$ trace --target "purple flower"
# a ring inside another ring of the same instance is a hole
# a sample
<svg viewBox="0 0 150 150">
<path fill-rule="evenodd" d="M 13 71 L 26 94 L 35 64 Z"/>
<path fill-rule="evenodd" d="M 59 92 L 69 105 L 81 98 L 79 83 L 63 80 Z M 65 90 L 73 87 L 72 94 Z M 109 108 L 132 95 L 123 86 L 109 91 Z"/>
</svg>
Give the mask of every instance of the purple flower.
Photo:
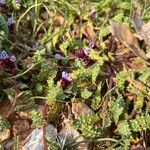
<svg viewBox="0 0 150 150">
<path fill-rule="evenodd" d="M 7 21 L 7 26 L 8 24 L 9 31 L 11 35 L 11 37 L 10 35 L 11 41 L 15 42 L 16 38 L 16 28 L 15 21 L 13 17 L 9 17 Z"/>
<path fill-rule="evenodd" d="M 88 47 L 83 49 L 82 49 L 75 52 L 75 56 L 78 58 L 80 58 L 84 65 L 87 66 L 91 65 L 95 62 L 94 61 L 90 59 L 89 55 L 91 50 L 92 50 L 92 49 Z"/>
<path fill-rule="evenodd" d="M 0 4 L 5 5 L 6 4 L 6 0 L 0 0 Z"/>
<path fill-rule="evenodd" d="M 84 51 L 83 49 L 81 50 L 79 50 L 75 52 L 75 56 L 78 58 L 82 58 L 82 59 L 86 57 L 87 57 L 87 56 Z"/>
<path fill-rule="evenodd" d="M 89 43 L 89 47 L 92 48 L 94 48 L 95 44 L 93 41 Z"/>
<path fill-rule="evenodd" d="M 63 71 L 62 74 L 62 79 L 69 80 L 67 81 L 72 81 L 72 79 L 70 75 L 70 74 L 65 71 Z"/>
<path fill-rule="evenodd" d="M 9 59 L 10 59 L 11 62 L 16 62 L 16 58 L 15 55 L 11 55 Z"/>
<path fill-rule="evenodd" d="M 0 51 L 0 59 L 5 59 L 9 57 L 9 54 L 8 56 L 7 52 L 4 51 Z"/>
<path fill-rule="evenodd" d="M 62 74 L 61 80 L 61 84 L 63 89 L 67 88 L 71 83 L 72 82 L 72 78 L 71 78 L 70 74 L 65 71 L 63 71 Z"/>
<path fill-rule="evenodd" d="M 59 60 L 63 58 L 62 57 L 60 54 L 57 53 L 54 55 L 55 59 Z"/>
<path fill-rule="evenodd" d="M 8 53 L 4 51 L 0 51 L 0 68 L 8 68 L 12 69 L 16 67 L 15 66 L 14 62 L 16 61 L 16 57 L 13 55 L 8 55 Z"/>
<path fill-rule="evenodd" d="M 88 56 L 89 56 L 91 50 L 92 49 L 88 47 L 84 49 L 83 50 L 85 55 Z"/>
<path fill-rule="evenodd" d="M 9 17 L 7 21 L 7 24 L 9 27 L 15 24 L 14 18 L 13 17 Z"/>
</svg>

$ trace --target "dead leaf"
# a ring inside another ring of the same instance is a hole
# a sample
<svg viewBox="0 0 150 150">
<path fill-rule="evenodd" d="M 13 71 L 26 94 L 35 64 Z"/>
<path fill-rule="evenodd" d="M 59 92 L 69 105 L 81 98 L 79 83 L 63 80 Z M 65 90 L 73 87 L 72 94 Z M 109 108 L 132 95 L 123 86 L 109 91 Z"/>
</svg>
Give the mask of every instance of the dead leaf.
<svg viewBox="0 0 150 150">
<path fill-rule="evenodd" d="M 134 25 L 134 26 L 139 38 L 144 40 L 146 44 L 150 47 L 150 23 L 144 23 L 141 18 L 140 16 L 136 15 L 131 18 L 131 19 Z"/>
<path fill-rule="evenodd" d="M 95 35 L 94 28 L 92 22 L 88 22 L 85 29 L 85 33 L 84 33 L 87 37 L 88 38 L 90 39 L 88 40 L 94 40 Z"/>
<path fill-rule="evenodd" d="M 16 120 L 18 121 L 14 121 L 12 129 L 13 135 L 15 136 L 19 134 L 21 134 L 28 130 L 29 130 L 30 126 L 29 122 L 26 120 Z"/>
<path fill-rule="evenodd" d="M 0 132 L 0 143 L 1 143 L 6 140 L 10 138 L 11 134 L 10 129 L 5 129 L 5 128 L 1 131 Z"/>
<path fill-rule="evenodd" d="M 143 50 L 140 49 L 138 42 L 136 38 L 133 34 L 128 28 L 128 27 L 123 24 L 114 22 L 115 21 L 110 20 L 111 28 L 110 30 L 113 36 L 114 36 L 122 43 L 127 47 L 134 52 L 134 54 L 141 58 L 142 59 L 148 64 L 150 65 L 150 61 L 148 57 L 146 55 Z"/>
<path fill-rule="evenodd" d="M 129 78 L 128 76 L 127 81 L 131 84 L 136 88 L 142 92 L 145 93 L 147 93 L 147 87 L 142 83 L 141 82 L 134 79 L 130 77 Z"/>
<path fill-rule="evenodd" d="M 81 102 L 73 102 L 72 105 L 72 112 L 75 116 L 75 118 L 79 118 L 77 117 L 84 115 L 94 114 L 94 113 L 85 103 Z"/>
</svg>

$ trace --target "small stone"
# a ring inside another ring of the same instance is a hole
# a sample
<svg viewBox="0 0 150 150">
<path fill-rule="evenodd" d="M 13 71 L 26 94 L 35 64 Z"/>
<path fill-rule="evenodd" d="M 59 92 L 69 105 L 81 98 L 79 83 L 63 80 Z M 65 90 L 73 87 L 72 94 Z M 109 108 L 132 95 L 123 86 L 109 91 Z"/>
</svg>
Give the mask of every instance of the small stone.
<svg viewBox="0 0 150 150">
<path fill-rule="evenodd" d="M 14 144 L 14 140 L 12 139 L 10 140 L 6 143 L 5 142 L 4 148 L 7 150 L 8 150 L 12 149 Z"/>
<path fill-rule="evenodd" d="M 76 141 L 74 142 L 79 142 L 79 143 L 85 140 L 85 138 L 79 134 L 79 132 L 75 129 L 70 126 L 71 125 L 67 125 L 60 131 L 59 136 L 60 145 L 63 145 L 64 140 L 68 142 L 70 142 L 74 140 Z M 73 149 L 80 150 L 88 150 L 88 144 L 83 142 L 83 143 L 80 144 L 76 146 L 72 147 Z"/>
<path fill-rule="evenodd" d="M 44 146 L 43 135 L 43 128 L 40 129 L 36 128 L 38 129 L 34 129 L 30 135 L 25 139 L 26 143 L 25 141 L 26 144 L 22 147 L 22 150 L 44 150 Z M 57 131 L 56 130 L 53 126 L 53 125 L 50 124 L 46 126 L 46 136 L 49 138 L 51 138 L 55 140 L 57 135 Z"/>
<path fill-rule="evenodd" d="M 73 102 L 72 105 L 72 112 L 75 116 L 75 118 L 77 118 L 81 116 L 88 115 L 93 115 L 94 113 L 85 103 L 81 102 Z"/>
</svg>

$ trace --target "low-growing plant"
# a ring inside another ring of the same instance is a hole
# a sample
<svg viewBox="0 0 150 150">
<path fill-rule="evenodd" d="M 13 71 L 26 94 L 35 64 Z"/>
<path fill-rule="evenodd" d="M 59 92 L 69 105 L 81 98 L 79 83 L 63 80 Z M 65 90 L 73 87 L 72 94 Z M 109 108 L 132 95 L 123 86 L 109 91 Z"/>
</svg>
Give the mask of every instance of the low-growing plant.
<svg viewBox="0 0 150 150">
<path fill-rule="evenodd" d="M 20 0 L 0 0 L 0 78 L 0 106 L 10 105 L 10 110 L 6 118 L 0 118 L 0 131 L 6 128 L 10 128 L 16 118 L 20 117 L 20 111 L 32 110 L 31 114 L 32 128 L 40 128 L 51 122 L 59 130 L 63 128 L 64 121 L 66 116 L 73 122 L 73 126 L 79 133 L 85 137 L 85 141 L 93 148 L 102 149 L 131 149 L 134 139 L 142 139 L 143 141 L 135 144 L 137 147 L 138 143 L 142 147 L 148 148 L 150 144 L 147 137 L 144 135 L 149 134 L 149 119 L 150 73 L 150 68 L 133 53 L 126 48 L 123 41 L 117 42 L 115 35 L 111 34 L 109 21 L 111 20 L 120 23 L 117 34 L 120 35 L 121 25 L 123 22 L 134 33 L 136 32 L 131 23 L 131 18 L 136 14 L 140 16 L 143 22 L 150 22 L 150 4 L 148 0 L 104 0 L 100 1 L 96 0 L 70 0 L 72 1 L 62 0 L 57 1 L 39 0 L 30 1 Z M 82 115 L 75 119 L 72 109 L 72 99 L 77 99 L 81 102 L 87 104 L 93 115 Z M 61 149 L 61 145 L 54 140 L 48 138 L 49 149 Z M 143 37 L 139 41 L 139 48 L 144 50 L 144 52 L 149 52 L 148 46 L 141 40 Z M 71 148 L 79 143 L 73 140 L 71 143 L 65 143 L 64 149 Z M 47 113 L 37 110 L 41 105 L 45 107 Z M 149 28 L 149 24 L 145 24 L 145 28 Z M 11 116 L 16 116 L 14 120 Z"/>
</svg>

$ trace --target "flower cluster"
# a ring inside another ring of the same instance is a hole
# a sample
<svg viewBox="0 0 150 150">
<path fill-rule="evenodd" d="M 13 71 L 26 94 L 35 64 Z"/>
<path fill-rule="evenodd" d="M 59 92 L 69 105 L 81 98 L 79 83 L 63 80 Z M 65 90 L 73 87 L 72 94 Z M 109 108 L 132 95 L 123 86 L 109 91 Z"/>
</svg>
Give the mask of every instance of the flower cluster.
<svg viewBox="0 0 150 150">
<path fill-rule="evenodd" d="M 8 55 L 7 52 L 3 51 L 0 51 L 0 68 L 11 68 L 11 69 L 15 67 L 15 64 L 14 64 L 16 60 L 16 57 L 13 55 Z"/>
<path fill-rule="evenodd" d="M 66 88 L 67 87 L 71 84 L 72 80 L 72 79 L 69 73 L 65 71 L 63 71 L 62 74 L 61 78 L 61 82 L 62 88 Z"/>
<path fill-rule="evenodd" d="M 13 17 L 9 17 L 7 20 L 7 24 L 9 29 L 9 32 L 13 35 L 15 35 L 15 31 L 16 27 L 14 18 Z"/>
<path fill-rule="evenodd" d="M 6 0 L 0 0 L 0 4 L 3 5 L 7 4 L 6 3 Z"/>
<path fill-rule="evenodd" d="M 85 66 L 88 66 L 93 64 L 94 62 L 94 61 L 90 59 L 89 55 L 92 49 L 95 45 L 93 42 L 90 42 L 88 47 L 83 49 L 81 49 L 75 52 L 75 56 L 78 58 L 80 58 Z"/>
</svg>

